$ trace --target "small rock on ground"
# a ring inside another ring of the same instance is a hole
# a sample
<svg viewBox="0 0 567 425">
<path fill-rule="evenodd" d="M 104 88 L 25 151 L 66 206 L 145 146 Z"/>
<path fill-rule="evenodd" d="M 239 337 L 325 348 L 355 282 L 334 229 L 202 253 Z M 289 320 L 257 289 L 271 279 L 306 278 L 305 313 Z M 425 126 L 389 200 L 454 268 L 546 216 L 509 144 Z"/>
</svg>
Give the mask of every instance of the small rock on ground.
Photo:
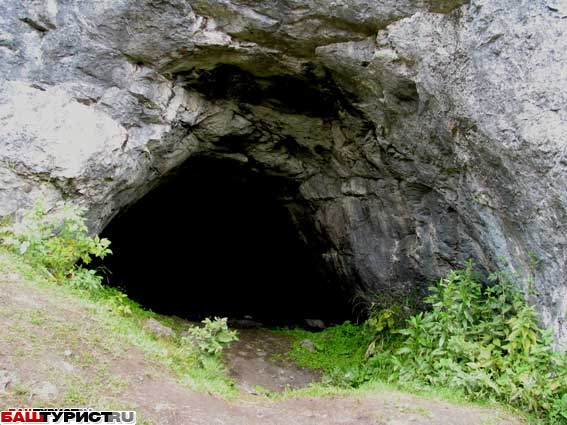
<svg viewBox="0 0 567 425">
<path fill-rule="evenodd" d="M 173 337 L 175 332 L 169 327 L 164 325 L 155 319 L 150 318 L 145 321 L 143 326 L 145 330 L 149 331 L 149 332 L 158 337 L 164 338 Z"/>
<path fill-rule="evenodd" d="M 303 339 L 299 344 L 300 346 L 305 348 L 306 349 L 311 352 L 313 352 L 317 349 L 316 348 L 313 342 L 309 339 Z"/>
</svg>

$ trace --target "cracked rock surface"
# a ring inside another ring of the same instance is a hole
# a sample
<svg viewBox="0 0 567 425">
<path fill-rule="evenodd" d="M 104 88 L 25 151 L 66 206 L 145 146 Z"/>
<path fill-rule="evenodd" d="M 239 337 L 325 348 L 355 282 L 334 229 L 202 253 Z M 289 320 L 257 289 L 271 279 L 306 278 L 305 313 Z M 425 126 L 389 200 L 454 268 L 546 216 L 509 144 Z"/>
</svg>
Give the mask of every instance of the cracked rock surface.
<svg viewBox="0 0 567 425">
<path fill-rule="evenodd" d="M 428 282 L 472 257 L 485 273 L 506 267 L 518 273 L 522 286 L 533 280 L 535 292 L 531 299 L 559 342 L 567 342 L 566 228 L 567 224 L 567 2 L 560 0 L 333 0 L 275 0 L 260 2 L 245 0 L 132 0 L 114 1 L 4 0 L 0 7 L 0 217 L 17 213 L 41 196 L 49 204 L 66 197 L 88 206 L 92 231 L 100 231 L 118 212 L 140 198 L 189 158 L 202 156 L 288 180 L 290 189 L 280 195 L 304 239 L 318 254 L 322 267 L 353 288 L 353 293 L 380 296 L 388 300 L 422 293 Z"/>
</svg>

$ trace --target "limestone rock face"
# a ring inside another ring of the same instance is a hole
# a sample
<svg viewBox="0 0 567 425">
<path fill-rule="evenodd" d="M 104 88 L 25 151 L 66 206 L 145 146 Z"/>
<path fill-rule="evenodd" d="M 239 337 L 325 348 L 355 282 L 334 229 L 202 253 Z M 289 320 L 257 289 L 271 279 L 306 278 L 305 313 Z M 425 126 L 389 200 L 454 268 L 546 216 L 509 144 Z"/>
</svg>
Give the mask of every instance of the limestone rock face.
<svg viewBox="0 0 567 425">
<path fill-rule="evenodd" d="M 158 185 L 164 176 L 191 157 L 205 156 L 287 179 L 298 189 L 282 198 L 306 242 L 319 253 L 321 265 L 365 296 L 378 295 L 386 300 L 422 292 L 428 281 L 473 257 L 484 272 L 506 267 L 518 273 L 521 285 L 534 284 L 535 293 L 531 299 L 560 342 L 567 342 L 564 318 L 567 308 L 567 140 L 567 2 L 560 0 L 332 0 L 276 0 L 261 2 L 246 0 L 129 0 L 113 1 L 4 0 L 0 6 L 0 215 L 12 215 L 42 197 L 52 204 L 65 196 L 88 206 L 93 231 L 100 231 L 118 212 Z"/>
</svg>

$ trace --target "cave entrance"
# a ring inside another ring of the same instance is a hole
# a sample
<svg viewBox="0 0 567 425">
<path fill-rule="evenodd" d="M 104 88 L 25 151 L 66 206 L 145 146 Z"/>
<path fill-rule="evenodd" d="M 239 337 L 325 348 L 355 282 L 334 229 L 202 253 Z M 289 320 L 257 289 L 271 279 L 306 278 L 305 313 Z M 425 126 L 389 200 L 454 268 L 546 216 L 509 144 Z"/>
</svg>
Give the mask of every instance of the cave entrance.
<svg viewBox="0 0 567 425">
<path fill-rule="evenodd" d="M 265 325 L 284 325 L 303 324 L 305 319 L 320 319 L 327 323 L 337 323 L 351 318 L 352 314 L 349 295 L 342 291 L 321 266 L 317 249 L 306 242 L 289 212 L 289 206 L 296 205 L 297 184 L 289 179 L 256 171 L 249 165 L 232 160 L 202 157 L 189 160 L 172 174 L 164 178 L 164 182 L 113 220 L 102 233 L 112 241 L 113 253 L 105 264 L 109 272 L 109 283 L 122 289 L 132 298 L 156 312 L 196 320 L 212 316 L 223 316 L 239 319 L 249 316 Z"/>
</svg>

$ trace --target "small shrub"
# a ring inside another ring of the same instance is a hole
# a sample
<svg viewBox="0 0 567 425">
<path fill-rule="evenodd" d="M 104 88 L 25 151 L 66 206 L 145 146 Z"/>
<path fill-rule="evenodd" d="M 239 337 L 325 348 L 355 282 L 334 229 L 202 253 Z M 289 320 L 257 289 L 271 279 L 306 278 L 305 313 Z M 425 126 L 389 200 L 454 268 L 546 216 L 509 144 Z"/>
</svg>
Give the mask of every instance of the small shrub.
<svg viewBox="0 0 567 425">
<path fill-rule="evenodd" d="M 69 272 L 67 276 L 69 285 L 79 289 L 83 289 L 93 291 L 99 291 L 102 287 L 102 276 L 98 275 L 96 270 L 81 268 L 83 267 L 78 267 L 74 270 Z"/>
<path fill-rule="evenodd" d="M 227 345 L 238 339 L 236 331 L 228 329 L 227 318 L 221 318 L 215 317 L 214 320 L 207 318 L 202 321 L 203 327 L 193 327 L 189 328 L 187 337 L 183 337 L 183 342 L 189 346 L 197 348 L 200 357 L 218 356 Z"/>
<path fill-rule="evenodd" d="M 127 317 L 132 315 L 133 311 L 132 306 L 135 305 L 128 297 L 127 295 L 117 290 L 111 292 L 107 292 L 108 297 L 107 301 L 110 308 L 113 313 L 118 315 Z"/>
<path fill-rule="evenodd" d="M 4 244 L 23 256 L 25 260 L 33 264 L 43 266 L 57 281 L 61 282 L 68 278 L 77 286 L 96 286 L 96 279 L 93 273 L 76 268 L 75 264 L 79 259 L 87 266 L 93 257 L 103 258 L 110 253 L 110 240 L 96 236 L 89 236 L 84 216 L 85 209 L 67 202 L 59 202 L 53 211 L 48 212 L 40 203 L 25 215 L 21 223 L 3 230 L 2 235 Z"/>
</svg>

